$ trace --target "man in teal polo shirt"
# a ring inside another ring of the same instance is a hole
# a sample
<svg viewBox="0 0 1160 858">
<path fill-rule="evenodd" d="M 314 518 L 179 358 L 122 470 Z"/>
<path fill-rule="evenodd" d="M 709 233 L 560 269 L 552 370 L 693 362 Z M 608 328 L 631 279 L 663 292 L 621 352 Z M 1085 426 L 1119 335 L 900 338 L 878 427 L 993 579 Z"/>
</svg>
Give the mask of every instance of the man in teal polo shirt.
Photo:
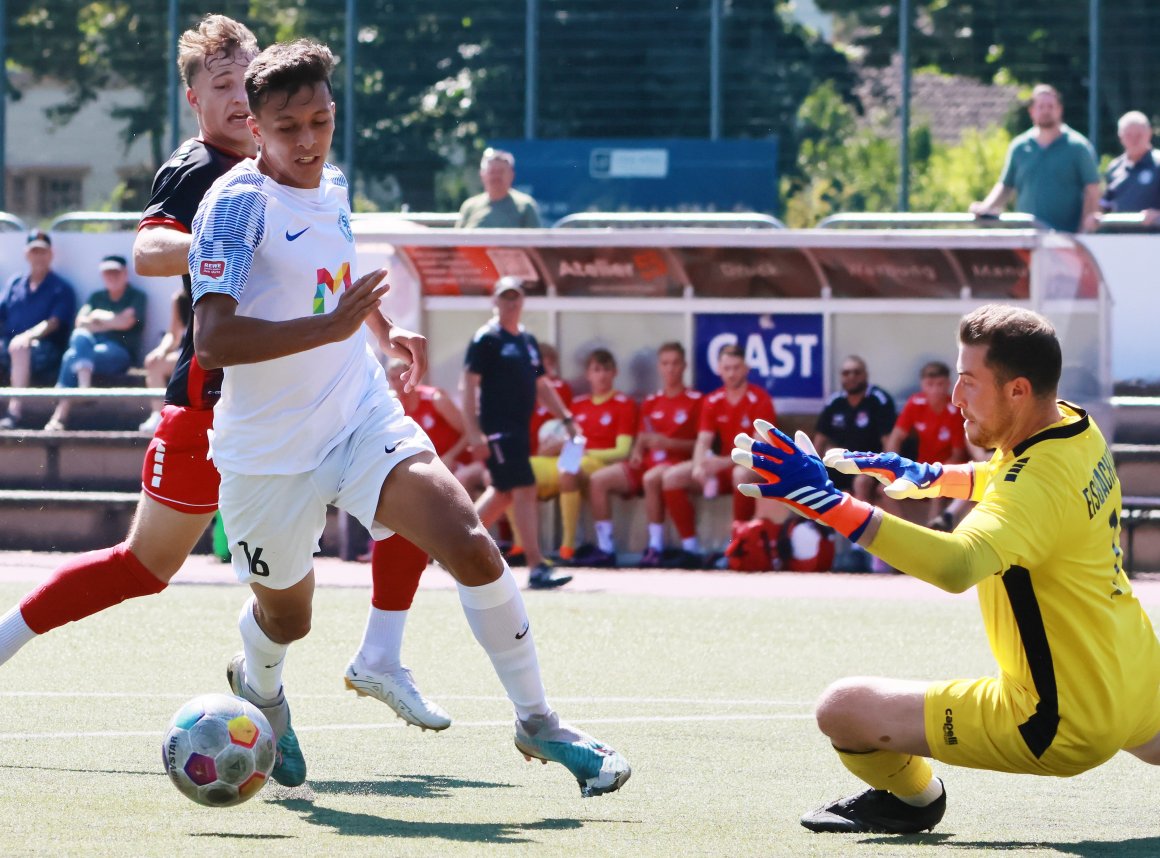
<svg viewBox="0 0 1160 858">
<path fill-rule="evenodd" d="M 1015 138 L 1010 145 L 1001 177 L 984 201 L 972 203 L 969 210 L 976 215 L 998 215 L 1015 195 L 1017 211 L 1029 213 L 1053 229 L 1068 232 L 1089 231 L 1097 228 L 1100 196 L 1100 178 L 1093 148 L 1086 138 L 1062 122 L 1063 108 L 1060 93 L 1051 85 L 1041 84 L 1034 88 L 1029 110 L 1034 127 Z"/>
</svg>

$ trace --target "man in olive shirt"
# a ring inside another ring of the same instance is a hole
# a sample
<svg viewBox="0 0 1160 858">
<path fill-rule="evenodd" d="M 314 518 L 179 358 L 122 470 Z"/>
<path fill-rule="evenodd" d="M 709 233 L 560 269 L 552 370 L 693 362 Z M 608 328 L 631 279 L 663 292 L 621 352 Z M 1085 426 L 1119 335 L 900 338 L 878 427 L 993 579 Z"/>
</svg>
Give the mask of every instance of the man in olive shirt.
<svg viewBox="0 0 1160 858">
<path fill-rule="evenodd" d="M 482 155 L 480 176 L 485 192 L 469 198 L 462 204 L 456 226 L 460 228 L 535 228 L 541 225 L 536 203 L 531 196 L 512 189 L 514 178 L 514 157 L 510 152 L 489 148 Z"/>
<path fill-rule="evenodd" d="M 1068 232 L 1093 231 L 1098 225 L 1100 178 L 1093 148 L 1088 140 L 1062 122 L 1063 109 L 1061 97 L 1055 88 L 1045 84 L 1034 87 L 1029 112 L 1034 127 L 1015 138 L 1010 145 L 1001 177 L 984 201 L 971 203 L 970 212 L 977 215 L 998 215 L 1015 195 L 1017 211 L 1029 213 L 1053 229 Z"/>
</svg>

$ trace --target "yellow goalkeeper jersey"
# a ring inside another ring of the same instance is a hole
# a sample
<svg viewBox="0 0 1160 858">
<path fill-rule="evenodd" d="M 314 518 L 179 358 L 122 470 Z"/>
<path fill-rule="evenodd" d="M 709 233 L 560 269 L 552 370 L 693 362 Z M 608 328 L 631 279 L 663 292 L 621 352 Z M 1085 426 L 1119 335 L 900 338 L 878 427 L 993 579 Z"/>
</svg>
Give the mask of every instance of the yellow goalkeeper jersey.
<svg viewBox="0 0 1160 858">
<path fill-rule="evenodd" d="M 1160 645 L 1122 567 L 1119 547 L 1121 491 L 1109 447 L 1095 423 L 1079 407 L 1059 402 L 1064 418 L 1008 451 L 996 451 L 988 463 L 976 465 L 976 484 L 971 498 L 979 502 L 958 527 L 955 534 L 974 535 L 989 544 L 1000 560 L 1000 571 L 976 585 L 989 643 L 1005 680 L 1023 693 L 1032 713 L 1019 730 L 1036 757 L 1052 744 L 1064 720 L 1069 736 L 1141 720 L 1155 705 L 1160 677 Z"/>
</svg>

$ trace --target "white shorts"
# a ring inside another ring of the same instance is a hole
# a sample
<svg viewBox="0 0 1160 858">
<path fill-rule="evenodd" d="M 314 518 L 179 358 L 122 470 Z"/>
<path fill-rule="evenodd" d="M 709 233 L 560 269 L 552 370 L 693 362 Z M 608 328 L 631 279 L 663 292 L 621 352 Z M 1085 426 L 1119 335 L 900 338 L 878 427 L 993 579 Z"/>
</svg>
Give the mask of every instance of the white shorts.
<svg viewBox="0 0 1160 858">
<path fill-rule="evenodd" d="M 250 475 L 222 470 L 218 504 L 230 545 L 234 572 L 241 583 L 255 582 L 272 589 L 287 589 L 302 580 L 313 567 L 313 555 L 319 551 L 319 542 L 325 526 L 327 504 L 348 512 L 369 530 L 373 539 L 380 540 L 392 535 L 392 531 L 373 520 L 384 481 L 396 464 L 422 451 L 435 451 L 427 435 L 415 421 L 405 415 L 392 399 L 376 406 L 350 437 L 333 449 L 315 471 L 289 475 Z"/>
</svg>

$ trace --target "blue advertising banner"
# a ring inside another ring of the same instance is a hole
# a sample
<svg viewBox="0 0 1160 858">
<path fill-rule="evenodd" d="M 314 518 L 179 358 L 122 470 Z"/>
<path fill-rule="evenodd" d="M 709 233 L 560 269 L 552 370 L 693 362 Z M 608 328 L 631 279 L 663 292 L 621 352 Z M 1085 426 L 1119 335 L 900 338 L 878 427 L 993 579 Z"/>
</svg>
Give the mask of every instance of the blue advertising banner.
<svg viewBox="0 0 1160 858">
<path fill-rule="evenodd" d="M 516 160 L 515 187 L 535 197 L 544 221 L 549 224 L 568 214 L 587 211 L 702 212 L 752 212 L 775 213 L 778 205 L 778 142 L 775 138 L 760 140 L 617 139 L 527 140 L 491 140 L 490 145 L 513 152 Z"/>
<path fill-rule="evenodd" d="M 737 344 L 743 348 L 751 382 L 763 387 L 776 398 L 821 399 L 824 393 L 823 376 L 823 318 L 821 314 L 762 314 L 739 313 L 735 314 L 698 314 L 694 320 L 694 384 L 700 391 L 709 392 L 721 385 L 715 370 L 719 350 L 726 345 Z"/>
</svg>

